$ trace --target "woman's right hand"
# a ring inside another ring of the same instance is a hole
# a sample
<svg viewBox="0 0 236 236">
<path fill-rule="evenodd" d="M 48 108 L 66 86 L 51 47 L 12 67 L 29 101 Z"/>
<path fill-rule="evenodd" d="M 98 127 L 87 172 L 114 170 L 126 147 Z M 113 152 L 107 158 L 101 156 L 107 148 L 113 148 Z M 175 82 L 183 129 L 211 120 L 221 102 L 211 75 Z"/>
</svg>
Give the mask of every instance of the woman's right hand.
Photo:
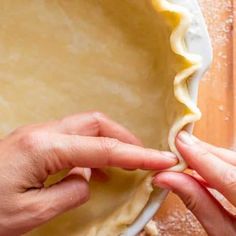
<svg viewBox="0 0 236 236">
<path fill-rule="evenodd" d="M 47 123 L 28 126 L 18 129 L 0 141 L 0 236 L 7 236 L 20 235 L 46 222 L 52 218 L 68 210 L 81 205 L 87 201 L 89 197 L 89 188 L 88 183 L 90 176 L 90 168 L 117 167 L 131 169 L 139 168 L 144 169 L 160 170 L 171 167 L 177 163 L 177 159 L 173 154 L 144 148 L 140 146 L 140 141 L 132 134 L 120 125 L 116 123 L 100 113 L 94 112 L 90 113 L 80 114 Z M 44 183 L 48 176 L 66 168 L 71 169 L 68 175 L 59 182 L 49 187 L 44 187 Z"/>
</svg>

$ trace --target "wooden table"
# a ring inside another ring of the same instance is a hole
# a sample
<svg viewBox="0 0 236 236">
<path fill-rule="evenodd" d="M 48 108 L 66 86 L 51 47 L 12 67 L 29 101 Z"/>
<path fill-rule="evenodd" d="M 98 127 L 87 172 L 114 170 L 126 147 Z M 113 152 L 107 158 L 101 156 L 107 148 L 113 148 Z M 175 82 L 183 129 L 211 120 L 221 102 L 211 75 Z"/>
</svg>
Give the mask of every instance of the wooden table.
<svg viewBox="0 0 236 236">
<path fill-rule="evenodd" d="M 235 57 L 235 52 L 233 49 L 233 41 L 235 46 L 235 36 L 233 40 L 233 36 L 236 31 L 232 31 L 234 22 L 235 20 L 233 16 L 233 1 L 227 0 L 220 0 L 216 1 L 210 0 L 200 0 L 205 15 L 213 45 L 214 54 L 214 58 L 212 66 L 210 70 L 202 81 L 200 88 L 199 101 L 199 105 L 203 114 L 202 120 L 197 123 L 195 130 L 195 134 L 201 138 L 213 144 L 228 147 L 233 147 L 235 144 L 235 128 L 234 124 L 235 118 L 236 84 L 236 80 L 233 68 L 235 64 L 233 57 Z"/>
<path fill-rule="evenodd" d="M 207 22 L 213 46 L 214 54 L 214 60 L 211 68 L 201 82 L 199 96 L 199 103 L 203 116 L 201 120 L 195 125 L 195 135 L 204 140 L 213 144 L 229 148 L 236 148 L 236 118 L 235 114 L 236 108 L 236 80 L 235 67 L 236 52 L 235 48 L 236 44 L 236 31 L 233 31 L 233 24 L 236 28 L 236 22 L 233 16 L 236 10 L 236 0 L 199 0 Z M 181 201 L 174 195 L 170 194 L 156 217 L 159 230 L 161 236 L 180 236 L 185 235 L 198 236 L 207 235 L 190 212 L 185 207 Z"/>
</svg>

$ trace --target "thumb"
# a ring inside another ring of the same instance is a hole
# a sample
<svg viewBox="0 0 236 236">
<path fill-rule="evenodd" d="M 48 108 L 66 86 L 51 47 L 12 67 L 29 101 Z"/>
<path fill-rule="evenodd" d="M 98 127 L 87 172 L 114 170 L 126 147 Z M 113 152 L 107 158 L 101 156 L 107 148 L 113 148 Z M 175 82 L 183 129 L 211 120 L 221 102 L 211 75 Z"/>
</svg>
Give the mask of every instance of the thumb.
<svg viewBox="0 0 236 236">
<path fill-rule="evenodd" d="M 165 172 L 166 173 L 161 173 L 156 176 L 153 181 L 153 185 L 171 190 L 179 196 L 186 206 L 196 217 L 205 229 L 209 235 L 235 235 L 235 228 L 232 222 L 232 218 L 230 215 L 220 204 L 209 192 L 208 190 L 198 183 L 195 179 L 188 175 L 183 173 Z"/>
<path fill-rule="evenodd" d="M 74 168 L 63 180 L 47 188 L 43 188 L 39 190 L 30 190 L 28 194 L 32 195 L 27 198 L 30 202 L 31 207 L 27 208 L 31 210 L 30 214 L 33 216 L 30 227 L 31 228 L 35 227 L 44 223 L 58 215 L 59 215 L 71 209 L 79 206 L 83 204 L 88 201 L 89 197 L 89 189 L 88 182 L 90 178 L 91 173 L 90 169 L 84 168 Z"/>
</svg>

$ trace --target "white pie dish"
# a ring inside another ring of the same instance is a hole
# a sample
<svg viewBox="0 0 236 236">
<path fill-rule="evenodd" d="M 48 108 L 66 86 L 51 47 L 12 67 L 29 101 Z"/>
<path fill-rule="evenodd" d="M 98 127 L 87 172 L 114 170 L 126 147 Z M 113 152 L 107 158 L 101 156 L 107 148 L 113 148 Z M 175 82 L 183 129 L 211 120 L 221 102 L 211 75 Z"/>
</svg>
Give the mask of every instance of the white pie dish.
<svg viewBox="0 0 236 236">
<path fill-rule="evenodd" d="M 185 36 L 185 42 L 187 47 L 187 51 L 192 54 L 196 54 L 196 57 L 200 56 L 201 66 L 197 70 L 191 77 L 191 79 L 188 84 L 189 93 L 193 101 L 195 102 L 197 101 L 198 93 L 199 83 L 201 79 L 210 66 L 212 61 L 213 56 L 211 43 L 206 24 L 198 2 L 198 0 L 168 0 L 168 2 L 175 4 L 178 9 L 188 15 L 191 12 L 191 22 L 188 30 Z M 159 209 L 162 203 L 165 199 L 168 194 L 168 190 L 164 190 L 162 191 L 158 190 L 153 192 L 148 203 L 142 212 L 136 220 L 128 229 L 122 236 L 133 236 L 137 235 L 152 218 L 156 213 Z M 186 129 L 191 133 L 192 132 L 193 124 L 189 124 Z"/>
</svg>

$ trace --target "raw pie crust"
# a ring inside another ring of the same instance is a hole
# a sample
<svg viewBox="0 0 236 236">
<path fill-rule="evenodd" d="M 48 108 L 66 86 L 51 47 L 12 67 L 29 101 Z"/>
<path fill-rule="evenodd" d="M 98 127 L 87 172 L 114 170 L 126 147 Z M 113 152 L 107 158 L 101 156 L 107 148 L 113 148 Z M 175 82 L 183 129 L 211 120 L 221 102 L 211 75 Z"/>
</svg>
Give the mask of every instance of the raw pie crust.
<svg viewBox="0 0 236 236">
<path fill-rule="evenodd" d="M 190 97 L 188 89 L 188 80 L 200 65 L 185 49 L 183 37 L 189 25 L 189 18 L 187 13 L 165 0 L 14 0 L 1 0 L 0 19 L 1 24 L 0 37 L 0 135 L 4 136 L 18 126 L 35 122 L 40 122 L 59 118 L 74 113 L 90 110 L 100 110 L 130 129 L 141 138 L 147 146 L 163 150 L 170 149 L 177 153 L 174 143 L 175 136 L 185 125 L 195 121 L 200 118 L 200 112 Z M 94 236 L 119 235 L 134 221 L 145 206 L 153 189 L 151 185 L 151 176 L 150 172 L 136 170 L 131 172 L 113 168 L 106 170 L 111 179 L 106 183 L 91 182 L 91 200 L 83 206 L 58 217 L 47 224 L 33 231 L 28 235 L 79 235 Z M 173 170 L 181 171 L 186 167 L 182 159 L 178 154 L 180 162 Z"/>
</svg>

